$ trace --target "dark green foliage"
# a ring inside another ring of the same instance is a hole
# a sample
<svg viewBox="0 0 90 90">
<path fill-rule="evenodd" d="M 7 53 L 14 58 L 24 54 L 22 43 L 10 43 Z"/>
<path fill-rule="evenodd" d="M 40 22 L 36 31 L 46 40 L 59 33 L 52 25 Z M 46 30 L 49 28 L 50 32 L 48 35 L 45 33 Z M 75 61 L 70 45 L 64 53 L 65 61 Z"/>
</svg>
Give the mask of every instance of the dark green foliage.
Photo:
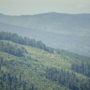
<svg viewBox="0 0 90 90">
<path fill-rule="evenodd" d="M 90 77 L 90 64 L 86 62 L 83 62 L 79 64 L 73 64 L 72 66 L 72 70 L 74 70 L 74 71 L 85 75 L 89 77 Z"/>
<path fill-rule="evenodd" d="M 23 57 L 25 53 L 27 53 L 25 49 L 23 48 L 25 47 L 19 47 L 16 45 L 14 45 L 8 42 L 4 43 L 2 40 L 0 43 L 0 50 L 8 53 L 13 55 L 21 57 L 22 55 Z"/>
<path fill-rule="evenodd" d="M 68 72 L 63 70 L 58 70 L 55 68 L 47 68 L 46 73 L 46 78 L 47 78 L 53 81 L 65 86 L 71 89 L 72 90 L 90 90 L 90 85 L 89 87 L 90 83 L 89 79 L 83 80 L 82 80 L 78 78 L 77 77 L 75 73 Z"/>
<path fill-rule="evenodd" d="M 19 36 L 16 34 L 15 33 L 13 34 L 5 32 L 0 32 L 0 40 L 9 40 L 23 45 L 26 45 L 38 48 L 42 49 L 51 53 L 55 52 L 54 51 L 54 49 L 47 47 L 46 47 L 45 43 L 44 45 L 41 41 L 35 41 L 34 39 L 30 39 L 25 37 L 23 38 L 20 36 Z"/>
<path fill-rule="evenodd" d="M 3 57 L 0 57 L 0 70 L 1 72 L 1 68 L 3 64 Z"/>
<path fill-rule="evenodd" d="M 0 57 L 0 90 L 20 90 L 21 89 L 21 90 L 27 90 L 28 87 L 28 90 L 37 90 L 37 88 L 36 87 L 34 87 L 34 85 L 30 85 L 30 87 L 27 82 L 21 79 L 22 78 L 22 75 L 23 73 L 20 73 L 18 78 L 18 76 L 13 74 L 13 73 L 10 72 L 9 74 L 8 72 L 5 72 L 2 70 L 1 69 L 3 66 L 8 67 L 7 65 L 9 64 L 9 62 L 5 62 L 4 58 L 3 57 Z M 26 86 L 29 86 L 29 87 Z M 8 64 L 6 65 L 6 64 Z"/>
<path fill-rule="evenodd" d="M 0 71 L 0 87 L 1 89 L 0 90 L 18 90 L 22 89 L 23 90 L 27 90 L 27 86 L 29 84 L 25 81 L 20 81 L 18 77 L 17 76 L 13 76 L 13 75 L 9 73 L 5 73 L 2 71 Z M 28 90 L 38 90 L 33 86 L 35 85 L 30 85 L 32 86 L 29 86 Z"/>
</svg>

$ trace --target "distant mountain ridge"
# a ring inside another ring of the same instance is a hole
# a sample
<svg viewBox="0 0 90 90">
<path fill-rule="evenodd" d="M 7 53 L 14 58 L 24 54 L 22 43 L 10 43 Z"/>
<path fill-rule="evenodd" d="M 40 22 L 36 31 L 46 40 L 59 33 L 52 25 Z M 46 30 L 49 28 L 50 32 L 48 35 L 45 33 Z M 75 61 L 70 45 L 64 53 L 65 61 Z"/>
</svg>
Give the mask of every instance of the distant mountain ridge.
<svg viewBox="0 0 90 90">
<path fill-rule="evenodd" d="M 73 14 L 57 13 L 53 12 L 51 13 L 47 13 L 34 15 L 30 15 L 12 16 L 0 14 L 0 31 L 8 31 L 12 32 L 17 33 L 23 36 L 27 36 L 31 38 L 35 38 L 36 40 L 40 40 L 44 42 L 47 45 L 51 47 L 62 49 L 63 49 L 80 54 L 88 56 L 90 56 L 90 24 L 90 14 Z M 3 26 L 2 24 L 3 22 Z"/>
</svg>

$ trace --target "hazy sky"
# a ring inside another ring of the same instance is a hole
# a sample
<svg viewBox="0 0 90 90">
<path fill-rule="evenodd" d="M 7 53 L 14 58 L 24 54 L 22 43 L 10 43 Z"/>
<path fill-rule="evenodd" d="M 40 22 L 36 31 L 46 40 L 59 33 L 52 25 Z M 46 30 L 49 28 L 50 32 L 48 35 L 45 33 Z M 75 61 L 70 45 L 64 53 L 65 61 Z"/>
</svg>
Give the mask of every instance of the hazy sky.
<svg viewBox="0 0 90 90">
<path fill-rule="evenodd" d="M 90 0 L 0 0 L 0 13 L 3 13 L 13 15 L 28 14 L 35 14 L 39 13 L 52 12 L 58 12 L 62 13 L 60 12 L 67 13 L 90 13 Z"/>
</svg>

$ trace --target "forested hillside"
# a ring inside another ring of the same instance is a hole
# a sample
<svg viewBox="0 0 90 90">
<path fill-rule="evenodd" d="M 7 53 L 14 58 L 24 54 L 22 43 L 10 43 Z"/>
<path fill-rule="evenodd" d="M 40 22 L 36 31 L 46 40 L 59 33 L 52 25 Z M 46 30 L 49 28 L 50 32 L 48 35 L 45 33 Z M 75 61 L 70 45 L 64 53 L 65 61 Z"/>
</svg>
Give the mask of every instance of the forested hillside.
<svg viewBox="0 0 90 90">
<path fill-rule="evenodd" d="M 0 90 L 90 90 L 90 57 L 82 56 L 66 51 L 62 50 L 58 50 L 48 47 L 40 41 L 35 41 L 34 39 L 30 39 L 26 37 L 18 36 L 17 34 L 13 34 L 5 32 L 0 32 Z"/>
</svg>

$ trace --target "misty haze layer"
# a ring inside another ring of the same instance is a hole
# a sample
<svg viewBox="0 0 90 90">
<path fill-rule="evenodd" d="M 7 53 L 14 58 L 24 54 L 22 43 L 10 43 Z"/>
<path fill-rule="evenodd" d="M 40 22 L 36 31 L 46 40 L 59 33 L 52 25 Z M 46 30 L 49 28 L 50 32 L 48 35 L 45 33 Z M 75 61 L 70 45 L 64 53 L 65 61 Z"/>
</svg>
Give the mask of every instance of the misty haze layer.
<svg viewBox="0 0 90 90">
<path fill-rule="evenodd" d="M 42 41 L 49 46 L 56 48 L 63 49 L 80 54 L 90 56 L 90 14 L 68 14 L 52 13 L 44 13 L 46 14 L 31 15 L 15 16 L 0 15 L 0 31 L 5 31 L 14 32 L 19 34 L 25 36 L 36 39 L 36 40 L 40 40 Z"/>
</svg>

